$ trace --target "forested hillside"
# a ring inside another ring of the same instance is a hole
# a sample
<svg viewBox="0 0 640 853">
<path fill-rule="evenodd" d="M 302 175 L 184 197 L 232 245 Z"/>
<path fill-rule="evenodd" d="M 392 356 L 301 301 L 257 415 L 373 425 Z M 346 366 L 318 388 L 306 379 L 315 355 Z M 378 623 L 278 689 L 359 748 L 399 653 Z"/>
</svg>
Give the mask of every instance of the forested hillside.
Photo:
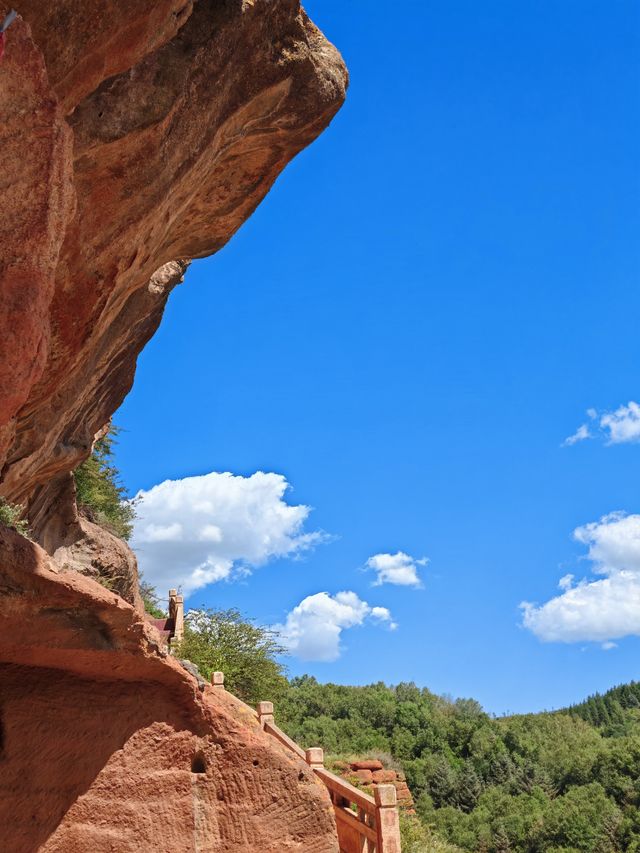
<svg viewBox="0 0 640 853">
<path fill-rule="evenodd" d="M 640 684 L 625 685 L 564 711 L 493 719 L 473 699 L 449 700 L 412 685 L 352 687 L 318 683 L 313 677 L 295 678 L 278 706 L 278 720 L 292 737 L 307 746 L 322 745 L 327 753 L 341 757 L 385 753 L 405 771 L 421 822 L 444 840 L 464 850 L 491 853 L 618 853 L 640 852 Z M 443 849 L 418 841 L 413 848 L 414 852 Z"/>
<path fill-rule="evenodd" d="M 321 684 L 309 675 L 287 680 L 278 655 L 281 649 L 271 631 L 242 618 L 237 611 L 192 611 L 188 614 L 184 642 L 177 653 L 195 662 L 206 677 L 215 669 L 225 671 L 227 687 L 252 704 L 261 696 L 276 700 L 276 720 L 299 744 L 324 747 L 328 765 L 339 759 L 379 758 L 388 769 L 403 770 L 415 801 L 417 815 L 402 814 L 403 853 L 454 853 L 461 850 L 476 853 L 640 853 L 640 683 L 633 682 L 593 696 L 582 703 L 560 711 L 499 718 L 490 717 L 474 699 L 451 700 L 406 682 L 393 687 L 380 683 L 362 687 Z"/>
<path fill-rule="evenodd" d="M 582 703 L 569 707 L 568 712 L 583 719 L 592 725 L 601 729 L 605 735 L 614 736 L 629 733 L 640 717 L 637 712 L 640 708 L 640 682 L 633 682 L 613 688 L 604 694 L 595 694 Z"/>
</svg>

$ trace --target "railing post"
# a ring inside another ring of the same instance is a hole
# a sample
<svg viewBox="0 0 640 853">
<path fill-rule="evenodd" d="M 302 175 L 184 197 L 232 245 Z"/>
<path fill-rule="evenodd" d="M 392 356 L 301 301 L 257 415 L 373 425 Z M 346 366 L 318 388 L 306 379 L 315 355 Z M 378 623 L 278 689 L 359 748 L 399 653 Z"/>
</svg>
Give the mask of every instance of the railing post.
<svg viewBox="0 0 640 853">
<path fill-rule="evenodd" d="M 399 826 L 399 818 L 397 806 L 397 792 L 393 785 L 382 784 L 375 787 L 374 792 L 376 807 L 376 823 L 378 839 L 377 853 L 401 853 L 401 844 Z"/>
<path fill-rule="evenodd" d="M 211 684 L 215 687 L 224 688 L 224 672 L 216 671 L 211 674 Z"/>
<path fill-rule="evenodd" d="M 263 701 L 258 703 L 257 708 L 258 720 L 261 727 L 263 729 L 266 723 L 274 723 L 274 710 L 273 703 L 268 701 Z"/>
<path fill-rule="evenodd" d="M 311 769 L 322 768 L 324 767 L 324 756 L 323 749 L 319 747 L 306 749 L 305 758 L 307 763 Z"/>
</svg>

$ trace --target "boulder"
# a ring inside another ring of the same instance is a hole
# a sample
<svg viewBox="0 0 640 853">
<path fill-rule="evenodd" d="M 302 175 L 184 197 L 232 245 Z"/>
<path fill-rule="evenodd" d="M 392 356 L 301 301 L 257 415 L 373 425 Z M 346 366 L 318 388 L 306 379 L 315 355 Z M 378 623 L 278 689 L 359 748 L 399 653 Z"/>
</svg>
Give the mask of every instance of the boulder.
<svg viewBox="0 0 640 853">
<path fill-rule="evenodd" d="M 372 776 L 374 782 L 378 784 L 383 783 L 393 783 L 398 779 L 398 775 L 396 771 L 392 770 L 384 770 L 379 770 L 373 771 Z"/>
<path fill-rule="evenodd" d="M 353 772 L 353 776 L 357 778 L 358 782 L 365 784 L 369 784 L 373 782 L 373 778 L 372 771 L 367 769 L 358 769 Z"/>
<path fill-rule="evenodd" d="M 383 768 L 381 761 L 374 759 L 366 759 L 353 762 L 350 765 L 351 769 L 355 771 L 358 770 L 366 770 L 373 771 L 382 770 Z"/>
</svg>

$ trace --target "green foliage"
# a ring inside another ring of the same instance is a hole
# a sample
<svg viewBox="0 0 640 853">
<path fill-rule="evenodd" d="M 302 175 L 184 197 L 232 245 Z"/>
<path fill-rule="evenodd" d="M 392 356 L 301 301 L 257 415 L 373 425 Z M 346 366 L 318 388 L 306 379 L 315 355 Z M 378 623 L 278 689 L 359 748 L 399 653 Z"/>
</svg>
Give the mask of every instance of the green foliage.
<svg viewBox="0 0 640 853">
<path fill-rule="evenodd" d="M 403 853 L 458 853 L 460 849 L 442 840 L 431 830 L 415 816 L 400 812 L 400 829 Z"/>
<path fill-rule="evenodd" d="M 79 507 L 90 519 L 124 540 L 128 540 L 131 534 L 135 511 L 134 504 L 126 499 L 126 490 L 120 481 L 120 475 L 112 460 L 118 429 L 112 425 L 104 436 L 96 441 L 91 456 L 80 465 L 74 472 L 76 491 L 76 499 Z"/>
<path fill-rule="evenodd" d="M 186 617 L 184 640 L 175 651 L 176 657 L 185 658 L 197 665 L 202 675 L 208 680 L 214 671 L 224 671 L 226 688 L 251 705 L 263 700 L 277 701 L 286 689 L 287 685 L 283 667 L 275 658 L 285 652 L 273 632 L 246 619 L 236 610 L 207 610 L 189 611 Z"/>
<path fill-rule="evenodd" d="M 543 826 L 540 831 L 541 840 L 547 848 L 560 847 L 567 847 L 587 853 L 614 853 L 620 849 L 617 839 L 622 817 L 620 810 L 607 796 L 603 788 L 597 782 L 584 786 L 571 788 L 566 795 L 553 800 L 547 809 Z"/>
<path fill-rule="evenodd" d="M 156 619 L 166 618 L 167 614 L 165 610 L 160 607 L 160 600 L 155 587 L 149 583 L 141 576 L 139 579 L 139 590 L 144 606 L 146 612 Z"/>
<path fill-rule="evenodd" d="M 640 682 L 632 682 L 613 688 L 602 695 L 597 693 L 578 705 L 572 706 L 566 711 L 572 715 L 580 717 L 588 723 L 601 729 L 605 736 L 621 736 L 629 733 L 630 727 L 640 719 Z"/>
<path fill-rule="evenodd" d="M 25 509 L 20 504 L 12 504 L 0 497 L 0 523 L 12 528 L 20 534 L 28 538 L 30 537 L 28 522 L 21 517 Z"/>
<path fill-rule="evenodd" d="M 294 678 L 277 708 L 278 723 L 304 746 L 320 745 L 336 756 L 372 757 L 380 751 L 390 752 L 402 767 L 414 797 L 420 825 L 403 819 L 403 835 L 408 853 L 452 848 L 434 846 L 439 840 L 460 850 L 489 853 L 640 853 L 640 710 L 635 702 L 637 684 L 612 691 L 621 711 L 616 732 L 611 731 L 612 712 L 605 718 L 600 701 L 583 712 L 575 710 L 492 719 L 472 700 L 449 701 L 408 683 L 390 687 L 381 683 L 359 687 L 318 683 L 313 677 Z"/>
</svg>

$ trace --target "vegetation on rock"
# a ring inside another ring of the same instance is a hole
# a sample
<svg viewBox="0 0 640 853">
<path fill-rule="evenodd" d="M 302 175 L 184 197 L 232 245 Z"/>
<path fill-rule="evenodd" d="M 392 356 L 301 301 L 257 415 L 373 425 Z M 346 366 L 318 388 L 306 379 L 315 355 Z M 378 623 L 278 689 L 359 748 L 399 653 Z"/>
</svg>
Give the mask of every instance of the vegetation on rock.
<svg viewBox="0 0 640 853">
<path fill-rule="evenodd" d="M 30 534 L 28 521 L 22 518 L 24 507 L 18 504 L 12 504 L 0 497 L 0 523 L 12 528 L 25 537 L 29 538 Z"/>
<path fill-rule="evenodd" d="M 133 503 L 127 499 L 126 489 L 121 482 L 119 473 L 113 462 L 113 450 L 119 430 L 111 424 L 105 435 L 95 442 L 91 456 L 80 465 L 74 472 L 76 491 L 76 499 L 78 506 L 90 519 L 124 540 L 128 540 L 132 532 L 133 521 L 135 517 L 135 509 Z"/>
<path fill-rule="evenodd" d="M 139 579 L 139 590 L 144 606 L 146 612 L 154 618 L 159 619 L 167 617 L 167 611 L 161 607 L 161 600 L 154 586 L 148 582 L 141 576 Z"/>
<path fill-rule="evenodd" d="M 249 704 L 255 704 L 266 697 L 277 700 L 288 689 L 283 665 L 276 660 L 284 651 L 273 631 L 242 617 L 238 610 L 191 610 L 186 616 L 184 639 L 175 651 L 177 657 L 187 659 L 196 665 L 203 676 L 208 680 L 214 671 L 223 671 L 225 676 L 225 687 Z"/>
</svg>

